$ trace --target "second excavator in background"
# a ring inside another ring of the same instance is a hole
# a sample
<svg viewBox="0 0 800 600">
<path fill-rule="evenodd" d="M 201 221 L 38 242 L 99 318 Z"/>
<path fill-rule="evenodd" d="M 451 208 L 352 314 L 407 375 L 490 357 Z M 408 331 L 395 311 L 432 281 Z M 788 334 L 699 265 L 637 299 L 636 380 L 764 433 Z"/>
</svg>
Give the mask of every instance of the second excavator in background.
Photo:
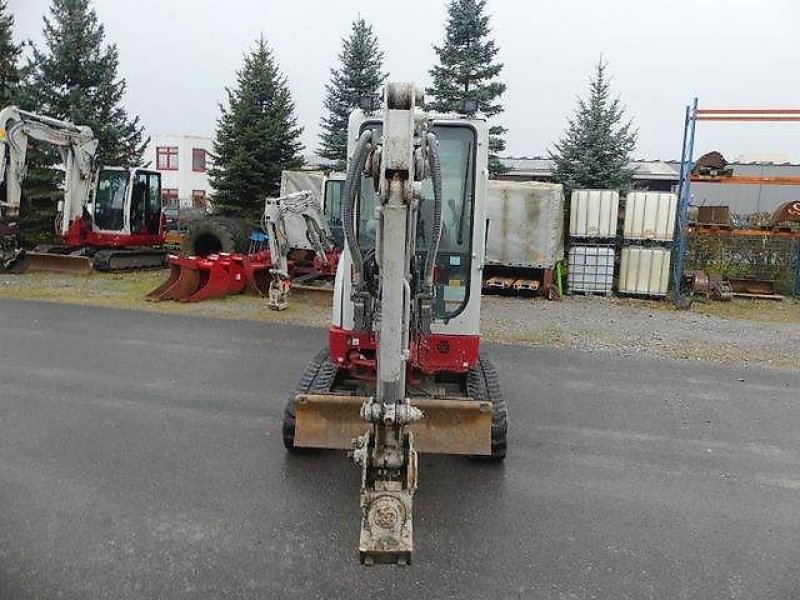
<svg viewBox="0 0 800 600">
<path fill-rule="evenodd" d="M 0 110 L 0 180 L 6 196 L 0 199 L 0 227 L 4 228 L 1 265 L 18 270 L 25 267 L 70 272 L 88 272 L 93 268 L 105 271 L 158 267 L 165 264 L 164 236 L 161 212 L 162 202 L 160 173 L 138 168 L 107 167 L 97 164 L 98 141 L 91 128 L 26 111 L 13 105 Z M 58 202 L 54 230 L 62 244 L 36 247 L 32 252 L 23 252 L 19 242 L 22 187 L 27 172 L 26 157 L 30 138 L 56 147 L 59 151 L 64 172 L 63 199 Z"/>
</svg>

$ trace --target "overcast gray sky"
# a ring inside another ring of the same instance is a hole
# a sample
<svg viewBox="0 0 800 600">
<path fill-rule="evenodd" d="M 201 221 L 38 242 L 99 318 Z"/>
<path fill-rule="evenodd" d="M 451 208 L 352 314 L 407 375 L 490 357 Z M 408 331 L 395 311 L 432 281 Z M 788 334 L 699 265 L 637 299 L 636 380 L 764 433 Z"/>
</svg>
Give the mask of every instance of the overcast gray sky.
<svg viewBox="0 0 800 600">
<path fill-rule="evenodd" d="M 620 94 L 640 132 L 636 158 L 677 158 L 680 151 L 685 105 L 697 94 L 705 107 L 755 107 L 800 108 L 800 3 L 792 0 L 489 0 L 488 9 L 508 89 L 503 99 L 507 111 L 498 120 L 509 129 L 507 155 L 543 155 L 559 137 L 575 107 L 575 94 L 586 95 L 588 77 L 601 54 L 608 62 L 615 92 Z M 316 149 L 324 87 L 351 22 L 359 14 L 372 23 L 384 50 L 390 79 L 429 83 L 428 70 L 436 58 L 431 45 L 442 41 L 446 11 L 444 0 L 412 0 L 387 2 L 378 0 L 94 0 L 93 4 L 110 40 L 120 47 L 120 73 L 128 82 L 127 106 L 130 112 L 141 116 L 150 133 L 183 133 L 212 135 L 226 84 L 231 86 L 244 54 L 262 32 L 267 38 L 292 89 L 308 152 Z M 730 160 L 742 154 L 782 154 L 800 162 L 800 125 L 796 124 L 702 124 L 698 131 L 698 153 L 720 149 Z M 47 12 L 50 0 L 10 0 L 9 6 L 16 18 L 16 37 L 41 43 L 42 16 Z"/>
</svg>

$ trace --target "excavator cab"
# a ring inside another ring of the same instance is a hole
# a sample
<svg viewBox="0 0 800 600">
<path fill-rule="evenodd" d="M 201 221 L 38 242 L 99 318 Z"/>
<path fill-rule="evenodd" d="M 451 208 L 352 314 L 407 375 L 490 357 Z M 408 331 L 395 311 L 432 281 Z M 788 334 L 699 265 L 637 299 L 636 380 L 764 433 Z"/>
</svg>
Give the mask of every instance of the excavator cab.
<svg viewBox="0 0 800 600">
<path fill-rule="evenodd" d="M 160 231 L 161 203 L 161 187 L 160 174 L 154 171 L 134 170 L 106 167 L 99 171 L 94 198 L 93 213 L 93 230 L 100 234 L 122 233 L 128 235 L 143 235 L 158 236 Z"/>
</svg>

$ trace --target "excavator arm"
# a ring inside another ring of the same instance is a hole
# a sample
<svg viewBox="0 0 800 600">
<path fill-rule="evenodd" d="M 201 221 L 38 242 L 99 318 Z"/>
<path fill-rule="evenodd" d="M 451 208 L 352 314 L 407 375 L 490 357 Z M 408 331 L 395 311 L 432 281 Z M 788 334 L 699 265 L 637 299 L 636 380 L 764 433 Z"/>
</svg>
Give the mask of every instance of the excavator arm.
<svg viewBox="0 0 800 600">
<path fill-rule="evenodd" d="M 25 111 L 13 105 L 0 110 L 0 181 L 5 187 L 5 197 L 0 199 L 0 270 L 11 270 L 23 263 L 25 254 L 19 245 L 17 220 L 19 216 L 23 184 L 27 172 L 26 157 L 29 139 L 45 142 L 58 148 L 65 171 L 64 190 L 64 201 L 60 204 L 58 218 L 58 233 L 63 235 L 71 220 L 80 215 L 90 198 L 96 174 L 95 163 L 98 142 L 90 128 Z"/>
<path fill-rule="evenodd" d="M 298 246 L 297 240 L 290 239 L 285 218 L 290 214 L 301 217 L 305 225 L 305 237 L 311 244 L 317 257 L 323 264 L 327 264 L 329 251 L 333 248 L 332 236 L 320 209 L 318 200 L 310 191 L 301 191 L 278 198 L 267 199 L 262 220 L 262 224 L 267 234 L 271 258 L 273 266 L 270 271 L 272 278 L 270 283 L 268 306 L 275 310 L 284 310 L 287 306 L 287 298 L 290 287 L 288 256 L 291 249 Z"/>
<path fill-rule="evenodd" d="M 0 180 L 6 184 L 6 197 L 0 204 L 0 213 L 4 217 L 17 217 L 19 212 L 22 185 L 27 172 L 26 155 L 29 139 L 42 141 L 57 147 L 60 152 L 65 171 L 64 192 L 64 203 L 61 212 L 61 224 L 67 224 L 80 213 L 89 200 L 95 177 L 95 158 L 98 146 L 98 141 L 89 127 L 75 125 L 71 123 L 25 111 L 13 105 L 0 110 Z"/>
</svg>

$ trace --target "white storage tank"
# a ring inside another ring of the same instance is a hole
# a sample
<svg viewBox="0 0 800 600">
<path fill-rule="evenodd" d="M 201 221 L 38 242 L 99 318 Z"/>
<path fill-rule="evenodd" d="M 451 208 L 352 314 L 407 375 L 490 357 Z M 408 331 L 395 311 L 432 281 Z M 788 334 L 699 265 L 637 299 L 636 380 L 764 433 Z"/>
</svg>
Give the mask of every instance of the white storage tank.
<svg viewBox="0 0 800 600">
<path fill-rule="evenodd" d="M 626 197 L 623 235 L 625 239 L 638 240 L 671 241 L 674 236 L 675 219 L 677 204 L 677 195 L 667 192 L 631 192 Z"/>
<path fill-rule="evenodd" d="M 613 247 L 588 246 L 573 246 L 569 249 L 568 258 L 568 274 L 567 279 L 569 292 L 611 294 L 613 285 L 615 251 Z"/>
<path fill-rule="evenodd" d="M 616 238 L 619 204 L 619 192 L 614 190 L 574 190 L 571 195 L 570 210 L 570 222 L 569 233 L 571 237 L 580 238 Z"/>
<path fill-rule="evenodd" d="M 669 248 L 654 247 L 628 246 L 621 249 L 621 256 L 618 289 L 619 293 L 655 296 L 665 296 L 668 291 L 670 270 L 671 252 Z"/>
</svg>

